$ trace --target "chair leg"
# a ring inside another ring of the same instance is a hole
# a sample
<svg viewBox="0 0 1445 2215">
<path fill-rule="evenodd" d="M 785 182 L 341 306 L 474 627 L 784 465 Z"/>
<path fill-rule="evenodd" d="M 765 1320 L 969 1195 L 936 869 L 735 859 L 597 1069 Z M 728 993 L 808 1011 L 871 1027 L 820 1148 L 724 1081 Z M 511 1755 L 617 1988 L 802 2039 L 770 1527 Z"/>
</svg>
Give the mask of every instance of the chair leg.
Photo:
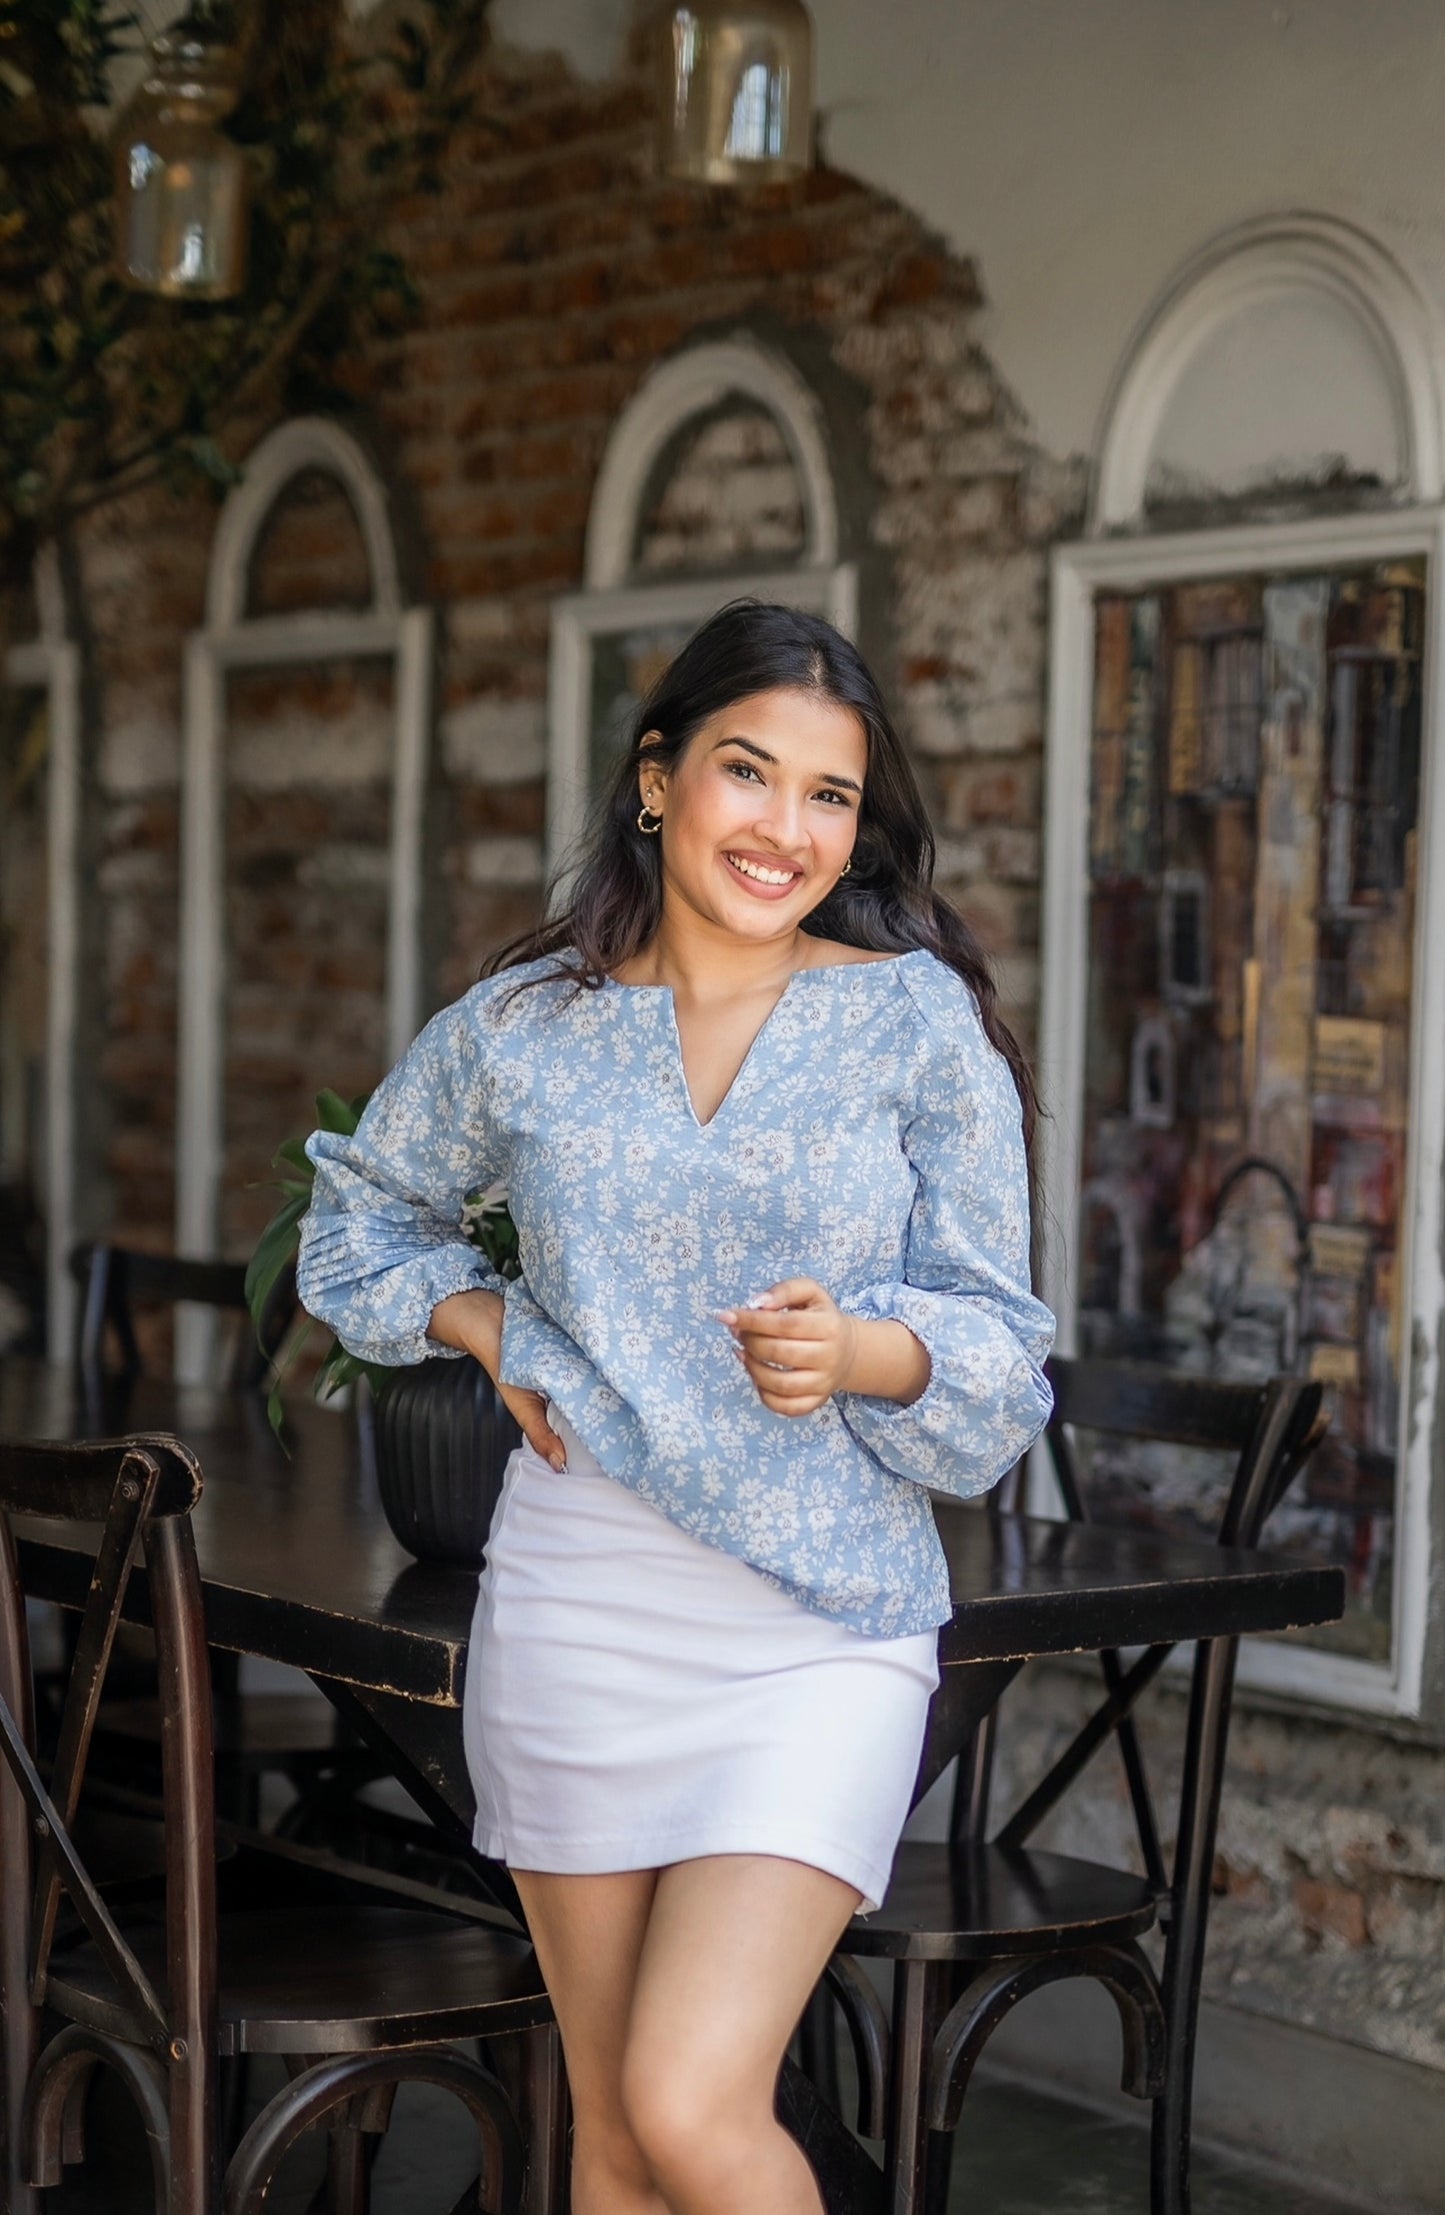
<svg viewBox="0 0 1445 2215">
<path fill-rule="evenodd" d="M 328 2060 L 305 2070 L 279 2093 L 252 2123 L 230 2165 L 225 2182 L 224 2215 L 261 2215 L 272 2180 L 286 2154 L 301 2136 L 360 2096 L 393 2084 L 414 2081 L 430 2083 L 452 2092 L 471 2113 L 481 2138 L 490 2208 L 498 2215 L 520 2215 L 524 2155 L 521 2137 L 510 2109 L 497 2085 L 476 2063 L 449 2049 L 414 2048 Z"/>
<path fill-rule="evenodd" d="M 930 2134 L 925 2113 L 931 2048 L 942 1964 L 905 1960 L 895 1967 L 888 2124 L 885 2148 L 885 2207 L 888 2215 L 925 2215 Z"/>
<path fill-rule="evenodd" d="M 219 2071 L 219 2131 L 222 2162 L 228 2161 L 244 2130 L 250 2083 L 250 2057 L 242 2052 L 221 2063 Z"/>
<path fill-rule="evenodd" d="M 1192 1681 L 1174 1872 L 1174 1884 L 1162 1982 L 1167 2031 L 1164 2089 L 1154 2106 L 1151 2126 L 1150 2215 L 1190 2215 L 1190 2150 L 1193 2072 L 1214 1856 L 1238 1642 L 1221 1639 L 1199 1649 Z"/>
<path fill-rule="evenodd" d="M 523 2034 L 522 2104 L 529 2152 L 523 2199 L 523 2215 L 567 2215 L 570 2196 L 570 2106 L 559 2032 L 552 2022 Z"/>
<path fill-rule="evenodd" d="M 927 2151 L 923 2215 L 948 2215 L 951 2194 L 955 2137 L 953 2133 L 929 2132 Z"/>
<path fill-rule="evenodd" d="M 123 2080 L 138 2110 L 149 2141 L 157 2211 L 171 2210 L 174 2200 L 166 2074 L 149 2052 L 70 2023 L 45 2048 L 30 2080 L 21 2130 L 27 2157 L 28 2183 L 44 2188 L 60 2184 L 62 2166 L 84 2161 L 84 2106 L 87 2089 L 97 2066 L 108 2066 Z"/>
<path fill-rule="evenodd" d="M 798 2057 L 800 2065 L 813 2082 L 828 2105 L 836 2111 L 841 2111 L 841 2092 L 835 2024 L 831 1999 L 824 1985 L 820 1984 L 811 1996 L 800 2021 L 798 2032 Z"/>
<path fill-rule="evenodd" d="M 369 2188 L 370 2164 L 367 2158 L 367 2144 L 361 2132 L 349 2119 L 343 2118 L 329 2132 L 326 2201 L 327 2215 L 368 2215 L 370 2195 Z"/>
</svg>

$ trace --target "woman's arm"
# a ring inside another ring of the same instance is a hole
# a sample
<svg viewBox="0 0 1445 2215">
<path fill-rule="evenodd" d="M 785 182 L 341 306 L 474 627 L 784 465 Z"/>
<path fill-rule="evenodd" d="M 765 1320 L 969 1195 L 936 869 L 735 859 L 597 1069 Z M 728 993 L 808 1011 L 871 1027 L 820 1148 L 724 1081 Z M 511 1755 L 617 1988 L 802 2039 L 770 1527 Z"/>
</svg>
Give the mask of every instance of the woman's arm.
<svg viewBox="0 0 1445 2215">
<path fill-rule="evenodd" d="M 837 1305 L 821 1287 L 801 1278 L 773 1288 L 752 1309 L 726 1313 L 760 1397 L 778 1413 L 809 1414 L 831 1394 L 854 1434 L 891 1472 L 960 1496 L 988 1490 L 1040 1434 L 1053 1402 L 1043 1367 L 1053 1339 L 1053 1317 L 1030 1290 L 1028 1182 L 1019 1104 L 1007 1066 L 986 1038 L 968 987 L 940 966 L 928 980 L 920 1009 L 927 1028 L 927 1055 L 902 1140 L 917 1179 L 901 1280 L 867 1287 Z"/>
<path fill-rule="evenodd" d="M 1053 1316 L 1031 1291 L 1029 1190 L 1020 1105 L 1009 1068 L 985 1034 L 972 993 L 958 976 L 938 964 L 912 980 L 927 1032 L 926 1056 L 902 1136 L 916 1179 L 901 1281 L 870 1286 L 841 1304 L 861 1319 L 905 1324 L 929 1354 L 930 1374 L 926 1389 L 907 1406 L 854 1385 L 839 1394 L 838 1408 L 855 1436 L 890 1470 L 937 1490 L 967 1497 L 990 1489 L 1032 1445 L 1048 1420 L 1053 1397 L 1043 1369 L 1055 1335 Z"/>
<path fill-rule="evenodd" d="M 297 1285 L 302 1302 L 358 1357 L 387 1366 L 414 1365 L 440 1349 L 426 1336 L 432 1311 L 448 1295 L 477 1288 L 500 1293 L 504 1282 L 464 1233 L 463 1209 L 466 1193 L 497 1178 L 505 1164 L 487 1106 L 487 1083 L 474 1013 L 464 1000 L 434 1018 L 377 1088 L 351 1137 L 320 1130 L 306 1144 L 316 1170 L 311 1205 L 301 1227 Z"/>
</svg>

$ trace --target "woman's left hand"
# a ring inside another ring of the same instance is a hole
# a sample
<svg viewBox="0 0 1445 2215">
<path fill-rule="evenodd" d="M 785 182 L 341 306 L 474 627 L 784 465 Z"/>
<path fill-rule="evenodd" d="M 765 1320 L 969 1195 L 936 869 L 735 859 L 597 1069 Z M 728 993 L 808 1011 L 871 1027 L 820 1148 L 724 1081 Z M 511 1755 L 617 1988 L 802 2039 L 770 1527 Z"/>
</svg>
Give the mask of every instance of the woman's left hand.
<svg viewBox="0 0 1445 2215">
<path fill-rule="evenodd" d="M 774 1412 L 795 1417 L 812 1413 L 845 1384 L 854 1361 L 859 1329 L 858 1320 L 843 1313 L 826 1290 L 813 1279 L 796 1277 L 771 1287 L 749 1307 L 721 1311 L 720 1319 L 733 1332 L 742 1361 L 764 1405 Z"/>
</svg>

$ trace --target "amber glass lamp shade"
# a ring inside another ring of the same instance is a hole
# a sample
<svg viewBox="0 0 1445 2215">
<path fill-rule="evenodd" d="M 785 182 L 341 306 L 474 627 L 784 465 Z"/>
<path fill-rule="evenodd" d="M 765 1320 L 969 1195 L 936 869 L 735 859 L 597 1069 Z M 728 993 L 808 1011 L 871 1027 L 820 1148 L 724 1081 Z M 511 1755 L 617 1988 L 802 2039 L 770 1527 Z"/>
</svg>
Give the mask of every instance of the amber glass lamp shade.
<svg viewBox="0 0 1445 2215">
<path fill-rule="evenodd" d="M 734 185 L 792 179 L 812 166 L 812 25 L 803 0 L 683 0 L 663 7 L 656 32 L 660 96 L 660 164 L 666 174 L 698 183 Z"/>
<path fill-rule="evenodd" d="M 120 274 L 135 287 L 174 297 L 213 301 L 239 293 L 245 281 L 247 180 L 244 155 L 219 126 L 239 96 L 236 56 L 195 16 L 184 18 L 153 42 L 145 79 L 124 113 L 117 142 L 115 184 L 116 258 Z"/>
</svg>

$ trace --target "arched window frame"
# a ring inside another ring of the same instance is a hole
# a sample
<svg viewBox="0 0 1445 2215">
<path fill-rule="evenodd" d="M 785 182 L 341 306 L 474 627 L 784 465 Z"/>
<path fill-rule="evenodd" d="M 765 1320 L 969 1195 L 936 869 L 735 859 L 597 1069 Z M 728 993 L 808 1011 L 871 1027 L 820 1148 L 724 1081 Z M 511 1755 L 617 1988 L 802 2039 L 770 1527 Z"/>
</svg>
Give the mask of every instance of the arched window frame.
<svg viewBox="0 0 1445 2215">
<path fill-rule="evenodd" d="M 855 563 L 841 559 L 838 507 L 822 411 L 814 391 L 787 357 L 742 332 L 723 340 L 696 345 L 664 362 L 645 379 L 612 428 L 588 518 L 583 591 L 554 603 L 550 647 L 547 818 L 547 860 L 549 875 L 572 848 L 585 823 L 590 799 L 588 772 L 592 659 L 598 639 L 639 628 L 698 624 L 725 602 L 743 595 L 775 596 L 825 617 L 850 636 L 857 624 L 858 577 Z M 766 412 L 780 431 L 797 475 L 804 508 L 804 555 L 783 565 L 649 583 L 637 580 L 633 564 L 638 535 L 659 461 L 679 432 L 731 399 L 749 400 Z"/>
<path fill-rule="evenodd" d="M 423 822 L 434 661 L 434 613 L 428 606 L 404 604 L 386 490 L 371 460 L 353 436 L 332 420 L 314 417 L 291 420 L 260 442 L 222 510 L 210 561 L 205 626 L 186 641 L 183 682 L 180 989 L 176 1236 L 181 1253 L 205 1257 L 217 1252 L 223 1150 L 226 681 L 232 670 L 287 667 L 361 658 L 388 660 L 395 671 L 386 981 L 387 1054 L 393 1061 L 410 1042 L 421 1022 L 421 927 Z M 253 555 L 276 505 L 296 478 L 311 471 L 332 477 L 348 497 L 365 545 L 371 581 L 371 600 L 363 610 L 320 609 L 250 617 L 245 612 Z M 177 1329 L 177 1376 L 191 1382 L 207 1373 L 210 1319 L 188 1311 Z"/>
<path fill-rule="evenodd" d="M 1412 283 L 1375 242 L 1333 219 L 1303 217 L 1251 225 L 1204 250 L 1169 288 L 1122 364 L 1100 434 L 1086 541 L 1058 546 L 1052 554 L 1039 1073 L 1048 1115 L 1040 1127 L 1045 1220 L 1056 1227 L 1048 1246 L 1043 1290 L 1060 1321 L 1059 1350 L 1075 1349 L 1087 985 L 1090 777 L 1096 597 L 1255 572 L 1304 575 L 1423 554 L 1429 567 L 1419 871 L 1402 1265 L 1406 1296 L 1391 1662 L 1387 1665 L 1283 1641 L 1245 1642 L 1240 1682 L 1360 1711 L 1417 1717 L 1431 1676 L 1431 1594 L 1445 1578 L 1445 1560 L 1431 1542 L 1434 1427 L 1427 1414 L 1440 1396 L 1445 1277 L 1438 1221 L 1445 1182 L 1445 696 L 1445 505 L 1442 501 L 1441 398 L 1433 326 Z M 1174 388 L 1205 337 L 1271 284 L 1313 284 L 1334 302 L 1345 301 L 1373 333 L 1399 425 L 1400 480 L 1411 502 L 1389 510 L 1168 534 L 1143 532 L 1145 488 L 1154 439 Z M 1046 1470 L 1035 1463 L 1033 1497 L 1043 1507 L 1052 1492 Z"/>
<path fill-rule="evenodd" d="M 1171 399 L 1203 346 L 1255 304 L 1310 295 L 1347 311 L 1370 342 L 1395 427 L 1398 484 L 1416 505 L 1437 501 L 1445 491 L 1445 444 L 1438 370 L 1445 335 L 1419 290 L 1394 258 L 1365 233 L 1333 217 L 1299 216 L 1250 222 L 1212 241 L 1183 267 L 1150 310 L 1124 357 L 1107 398 L 1090 483 L 1086 531 L 1090 538 L 1144 528 L 1148 473 Z"/>
</svg>

